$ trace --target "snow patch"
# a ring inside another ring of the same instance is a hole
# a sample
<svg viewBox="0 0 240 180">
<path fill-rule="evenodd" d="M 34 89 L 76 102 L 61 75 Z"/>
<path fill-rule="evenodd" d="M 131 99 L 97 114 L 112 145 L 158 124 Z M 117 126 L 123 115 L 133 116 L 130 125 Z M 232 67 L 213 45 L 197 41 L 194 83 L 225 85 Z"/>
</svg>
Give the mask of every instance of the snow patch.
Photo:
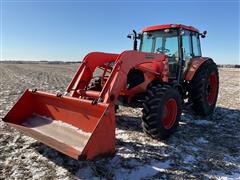
<svg viewBox="0 0 240 180">
<path fill-rule="evenodd" d="M 187 155 L 186 157 L 185 155 L 184 163 L 193 163 L 191 162 L 195 161 L 195 157 L 194 157 L 191 155 Z"/>
<path fill-rule="evenodd" d="M 115 174 L 116 179 L 137 179 L 146 178 L 154 175 L 160 172 L 165 172 L 170 166 L 171 162 L 172 161 L 168 160 L 164 162 L 156 162 L 156 161 L 151 163 L 147 165 L 142 166 L 130 171 L 125 169 L 121 169 Z M 125 173 L 125 177 L 124 175 Z"/>
<path fill-rule="evenodd" d="M 200 144 L 205 144 L 209 142 L 209 141 L 202 137 L 199 138 L 199 140 L 198 138 L 196 142 Z"/>
<path fill-rule="evenodd" d="M 200 125 L 209 125 L 213 124 L 213 122 L 206 120 L 196 120 L 191 122 L 195 123 L 193 124 Z"/>
<path fill-rule="evenodd" d="M 209 176 L 209 178 L 214 178 L 222 180 L 240 180 L 240 173 L 239 172 L 228 174 L 221 172 L 217 172 L 219 173 L 215 173 L 213 176 Z"/>
</svg>

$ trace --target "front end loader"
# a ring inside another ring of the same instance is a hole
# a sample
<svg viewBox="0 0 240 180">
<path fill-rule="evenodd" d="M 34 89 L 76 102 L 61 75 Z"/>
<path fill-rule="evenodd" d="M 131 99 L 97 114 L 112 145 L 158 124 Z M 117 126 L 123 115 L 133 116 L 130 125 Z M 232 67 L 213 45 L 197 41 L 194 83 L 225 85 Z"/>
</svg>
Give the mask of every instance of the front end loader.
<svg viewBox="0 0 240 180">
<path fill-rule="evenodd" d="M 213 112 L 216 104 L 218 89 L 218 72 L 215 63 L 209 58 L 205 58 L 201 57 L 199 36 L 205 36 L 206 33 L 201 33 L 196 29 L 192 27 L 179 24 L 168 24 L 145 28 L 139 35 L 134 30 L 134 34 L 127 36 L 134 39 L 134 46 L 133 50 L 125 51 L 120 54 L 114 54 L 97 52 L 93 52 L 86 55 L 75 75 L 66 90 L 65 94 L 53 94 L 36 90 L 27 89 L 18 101 L 3 119 L 8 125 L 73 158 L 87 160 L 93 159 L 99 156 L 107 156 L 115 153 L 115 110 L 117 105 L 133 106 L 134 107 L 138 106 L 143 108 L 142 124 L 144 132 L 154 138 L 159 139 L 164 139 L 169 137 L 176 129 L 181 116 L 181 112 L 183 101 L 187 100 L 193 107 L 199 115 L 207 115 Z M 184 49 L 185 38 L 189 38 L 190 50 Z M 137 49 L 137 40 L 141 40 L 139 49 Z M 196 44 L 198 50 L 194 49 Z M 192 38 L 196 35 L 196 39 Z"/>
</svg>

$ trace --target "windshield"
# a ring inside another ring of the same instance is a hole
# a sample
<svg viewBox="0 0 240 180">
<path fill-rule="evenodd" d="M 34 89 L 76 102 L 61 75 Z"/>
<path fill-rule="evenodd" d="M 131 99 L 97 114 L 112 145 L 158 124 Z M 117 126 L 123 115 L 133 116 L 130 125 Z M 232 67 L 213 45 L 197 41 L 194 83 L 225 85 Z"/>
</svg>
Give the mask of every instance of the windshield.
<svg viewBox="0 0 240 180">
<path fill-rule="evenodd" d="M 175 61 L 177 61 L 179 56 L 178 51 L 178 35 L 177 30 L 174 30 L 166 29 L 164 30 L 148 32 L 144 32 L 142 36 L 142 39 L 140 47 L 140 51 L 144 52 L 148 52 L 165 54 L 172 58 Z"/>
</svg>

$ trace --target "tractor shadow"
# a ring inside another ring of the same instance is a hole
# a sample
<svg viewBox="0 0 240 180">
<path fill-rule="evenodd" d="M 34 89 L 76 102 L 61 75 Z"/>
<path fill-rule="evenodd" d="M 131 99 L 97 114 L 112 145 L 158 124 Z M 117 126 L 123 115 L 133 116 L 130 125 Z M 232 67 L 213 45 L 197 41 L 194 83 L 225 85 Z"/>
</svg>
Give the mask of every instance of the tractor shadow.
<svg viewBox="0 0 240 180">
<path fill-rule="evenodd" d="M 212 174 L 220 172 L 231 175 L 236 172 L 239 172 L 238 167 L 240 163 L 240 131 L 240 110 L 230 109 L 221 107 L 217 107 L 213 115 L 203 118 L 194 115 L 190 109 L 184 109 L 181 122 L 177 132 L 172 135 L 168 140 L 160 141 L 154 140 L 142 132 L 141 124 L 141 117 L 132 117 L 117 115 L 116 117 L 117 131 L 124 132 L 129 135 L 123 137 L 116 135 L 116 152 L 115 156 L 89 161 L 81 161 L 75 160 L 54 150 L 43 144 L 37 142 L 31 145 L 40 153 L 51 161 L 67 170 L 72 176 L 80 178 L 87 178 L 80 172 L 88 169 L 91 175 L 96 177 L 110 179 L 116 178 L 118 173 L 118 169 L 127 170 L 131 173 L 141 173 L 137 167 L 143 167 L 147 166 L 147 168 L 142 170 L 149 171 L 149 167 L 152 167 L 152 162 L 171 162 L 164 172 L 156 170 L 150 178 L 160 178 L 164 177 L 171 178 L 208 178 L 207 174 Z M 129 174 L 122 174 L 123 179 Z"/>
</svg>

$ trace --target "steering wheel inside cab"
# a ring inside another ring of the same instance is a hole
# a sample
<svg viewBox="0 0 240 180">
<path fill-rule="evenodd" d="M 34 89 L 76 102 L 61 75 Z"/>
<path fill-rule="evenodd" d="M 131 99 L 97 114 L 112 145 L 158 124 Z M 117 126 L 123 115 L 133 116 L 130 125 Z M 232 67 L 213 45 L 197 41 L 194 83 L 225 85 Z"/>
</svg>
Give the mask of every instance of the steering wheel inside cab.
<svg viewBox="0 0 240 180">
<path fill-rule="evenodd" d="M 171 55 L 172 54 L 167 54 L 171 51 L 169 49 L 165 49 L 164 47 L 164 49 L 161 47 L 156 49 L 156 53 L 165 54 L 169 55 L 170 57 Z"/>
</svg>

